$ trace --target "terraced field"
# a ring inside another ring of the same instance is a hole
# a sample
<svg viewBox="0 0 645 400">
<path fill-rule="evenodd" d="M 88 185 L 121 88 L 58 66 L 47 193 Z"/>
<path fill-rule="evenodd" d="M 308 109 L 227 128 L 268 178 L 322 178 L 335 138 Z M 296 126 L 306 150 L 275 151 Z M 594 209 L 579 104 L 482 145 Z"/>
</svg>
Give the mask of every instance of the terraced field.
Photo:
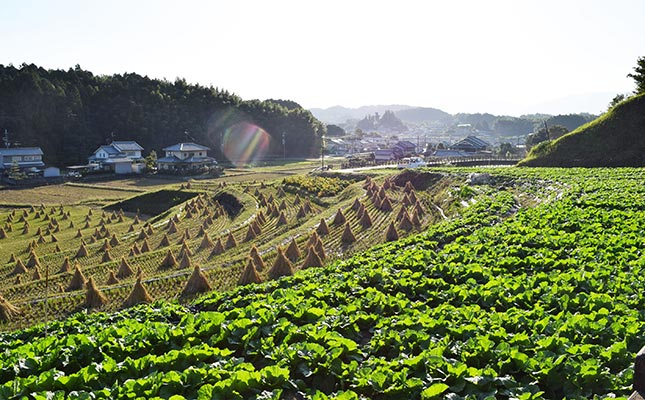
<svg viewBox="0 0 645 400">
<path fill-rule="evenodd" d="M 250 272 L 254 280 L 267 280 L 305 268 L 324 265 L 380 243 L 421 231 L 451 213 L 476 194 L 468 192 L 465 200 L 459 188 L 464 182 L 464 176 L 430 175 L 433 185 L 418 190 L 401 178 L 329 178 L 301 175 L 259 183 L 255 181 L 227 184 L 223 180 L 197 181 L 150 193 L 128 188 L 120 191 L 133 197 L 102 207 L 95 205 L 31 205 L 4 209 L 0 214 L 0 294 L 22 312 L 2 323 L 2 329 L 13 329 L 51 320 L 85 309 L 116 310 L 124 307 L 139 278 L 148 295 L 139 300 L 178 299 L 184 303 L 207 290 L 225 291 L 247 281 Z M 85 283 L 91 276 L 96 289 L 106 298 L 97 302 L 89 301 Z M 271 272 L 279 257 L 278 249 L 286 254 L 288 267 L 277 273 Z M 194 274 L 202 282 L 195 287 L 186 284 Z M 255 262 L 249 266 L 250 255 Z"/>
</svg>

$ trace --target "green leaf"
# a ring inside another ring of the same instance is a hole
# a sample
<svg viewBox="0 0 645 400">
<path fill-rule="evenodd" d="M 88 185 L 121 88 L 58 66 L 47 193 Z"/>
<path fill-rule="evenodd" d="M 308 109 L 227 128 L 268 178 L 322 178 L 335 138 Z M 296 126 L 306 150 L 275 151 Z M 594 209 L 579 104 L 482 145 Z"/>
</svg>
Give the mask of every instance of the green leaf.
<svg viewBox="0 0 645 400">
<path fill-rule="evenodd" d="M 422 399 L 433 399 L 438 398 L 438 396 L 445 392 L 449 387 L 449 386 L 443 383 L 435 383 L 421 392 Z"/>
</svg>

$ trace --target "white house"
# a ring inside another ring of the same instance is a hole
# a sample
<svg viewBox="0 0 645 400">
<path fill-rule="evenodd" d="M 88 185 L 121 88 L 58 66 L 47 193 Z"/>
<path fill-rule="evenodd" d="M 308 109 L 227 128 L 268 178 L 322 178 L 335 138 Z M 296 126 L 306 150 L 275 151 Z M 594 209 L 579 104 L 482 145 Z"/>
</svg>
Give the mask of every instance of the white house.
<svg viewBox="0 0 645 400">
<path fill-rule="evenodd" d="M 96 166 L 99 169 L 111 170 L 118 174 L 122 174 L 137 173 L 141 171 L 140 164 L 142 165 L 143 161 L 142 152 L 144 148 L 135 141 L 114 141 L 108 145 L 101 145 L 88 159 L 89 163 Z"/>
<path fill-rule="evenodd" d="M 15 147 L 13 148 L 0 148 L 0 172 L 9 170 L 16 164 L 20 170 L 25 170 L 31 168 L 41 169 L 45 166 L 42 160 L 43 152 L 39 147 Z"/>
<path fill-rule="evenodd" d="M 391 149 L 378 149 L 374 151 L 375 159 L 376 162 L 379 163 L 391 161 L 396 159 L 395 152 Z"/>
<path fill-rule="evenodd" d="M 345 140 L 338 138 L 331 138 L 326 140 L 326 151 L 328 154 L 341 155 L 345 155 L 349 151 L 350 145 Z"/>
<path fill-rule="evenodd" d="M 183 171 L 196 170 L 204 168 L 208 168 L 217 165 L 216 160 L 206 154 L 211 148 L 194 143 L 189 142 L 187 143 L 180 143 L 164 148 L 165 156 L 157 160 L 157 165 L 159 170 L 174 171 Z"/>
</svg>

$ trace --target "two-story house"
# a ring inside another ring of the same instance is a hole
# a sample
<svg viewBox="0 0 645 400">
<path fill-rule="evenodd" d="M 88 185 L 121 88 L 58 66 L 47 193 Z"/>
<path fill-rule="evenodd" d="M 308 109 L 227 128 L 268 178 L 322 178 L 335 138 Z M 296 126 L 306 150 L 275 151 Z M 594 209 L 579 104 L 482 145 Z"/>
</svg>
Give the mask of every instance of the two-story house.
<svg viewBox="0 0 645 400">
<path fill-rule="evenodd" d="M 217 165 L 216 160 L 206 154 L 211 148 L 195 143 L 190 142 L 186 143 L 180 143 L 164 148 L 165 156 L 157 160 L 157 166 L 159 171 L 192 171 L 211 167 Z"/>
<path fill-rule="evenodd" d="M 0 148 L 0 172 L 7 172 L 16 165 L 22 171 L 32 168 L 40 169 L 44 167 L 44 163 L 42 160 L 43 153 L 40 147 L 15 147 L 13 148 Z"/>
<path fill-rule="evenodd" d="M 143 148 L 135 141 L 114 141 L 108 145 L 102 145 L 88 158 L 88 162 L 93 165 L 98 169 L 111 170 L 118 174 L 123 174 L 140 172 L 143 166 L 143 158 L 142 154 Z"/>
<path fill-rule="evenodd" d="M 396 158 L 400 158 L 414 156 L 416 153 L 416 145 L 410 141 L 404 140 L 396 143 L 392 149 L 394 153 Z"/>
</svg>

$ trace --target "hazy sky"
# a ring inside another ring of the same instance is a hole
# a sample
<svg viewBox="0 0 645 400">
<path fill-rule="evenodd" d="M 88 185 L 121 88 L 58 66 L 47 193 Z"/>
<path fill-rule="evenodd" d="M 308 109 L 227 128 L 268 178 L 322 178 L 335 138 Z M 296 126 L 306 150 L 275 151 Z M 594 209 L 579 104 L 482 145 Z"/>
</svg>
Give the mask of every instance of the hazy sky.
<svg viewBox="0 0 645 400">
<path fill-rule="evenodd" d="M 246 99 L 280 98 L 293 100 L 308 108 L 340 105 L 351 107 L 378 104 L 403 104 L 440 108 L 449 112 L 490 112 L 495 114 L 601 112 L 614 94 L 633 91 L 633 81 L 625 76 L 632 71 L 639 56 L 645 56 L 645 23 L 645 1 L 637 0 L 550 0 L 354 1 L 350 0 L 298 1 L 184 1 L 0 0 L 0 64 L 33 63 L 49 69 L 68 69 L 76 64 L 99 75 L 129 72 L 171 80 L 183 76 L 187 81 L 226 89 Z"/>
</svg>

